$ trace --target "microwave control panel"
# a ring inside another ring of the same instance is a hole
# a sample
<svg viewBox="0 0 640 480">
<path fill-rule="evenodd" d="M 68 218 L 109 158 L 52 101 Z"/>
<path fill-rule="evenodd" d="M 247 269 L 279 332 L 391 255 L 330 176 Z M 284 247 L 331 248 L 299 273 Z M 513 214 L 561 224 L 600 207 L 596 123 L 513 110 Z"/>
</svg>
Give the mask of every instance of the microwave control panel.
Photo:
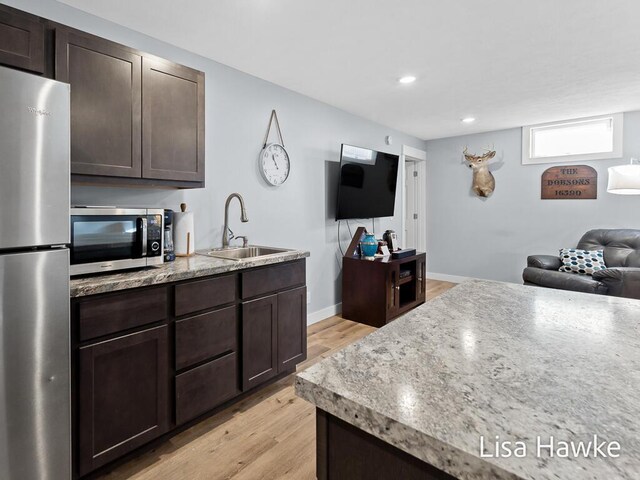
<svg viewBox="0 0 640 480">
<path fill-rule="evenodd" d="M 147 218 L 147 256 L 158 256 L 162 255 L 162 238 L 163 234 L 162 217 L 161 215 L 149 215 Z"/>
</svg>

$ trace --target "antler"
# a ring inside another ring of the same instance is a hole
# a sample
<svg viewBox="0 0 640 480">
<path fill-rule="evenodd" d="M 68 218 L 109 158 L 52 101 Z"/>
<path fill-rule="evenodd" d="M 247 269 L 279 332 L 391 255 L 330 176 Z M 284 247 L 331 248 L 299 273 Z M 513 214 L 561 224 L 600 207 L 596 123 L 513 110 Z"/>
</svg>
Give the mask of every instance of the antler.
<svg viewBox="0 0 640 480">
<path fill-rule="evenodd" d="M 485 161 L 490 159 L 494 157 L 497 151 L 494 150 L 484 149 L 485 153 L 482 155 L 477 155 L 469 154 L 466 146 L 463 152 L 466 160 L 470 162 Z"/>
</svg>

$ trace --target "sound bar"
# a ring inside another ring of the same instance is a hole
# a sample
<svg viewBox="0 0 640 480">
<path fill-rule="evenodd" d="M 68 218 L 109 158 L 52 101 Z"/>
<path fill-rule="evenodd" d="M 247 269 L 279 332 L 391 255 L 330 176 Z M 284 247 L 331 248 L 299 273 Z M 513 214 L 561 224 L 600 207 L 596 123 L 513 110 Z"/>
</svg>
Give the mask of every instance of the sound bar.
<svg viewBox="0 0 640 480">
<path fill-rule="evenodd" d="M 416 249 L 402 249 L 404 250 L 400 250 L 392 252 L 392 258 L 395 259 L 399 259 L 414 255 L 416 254 Z"/>
</svg>

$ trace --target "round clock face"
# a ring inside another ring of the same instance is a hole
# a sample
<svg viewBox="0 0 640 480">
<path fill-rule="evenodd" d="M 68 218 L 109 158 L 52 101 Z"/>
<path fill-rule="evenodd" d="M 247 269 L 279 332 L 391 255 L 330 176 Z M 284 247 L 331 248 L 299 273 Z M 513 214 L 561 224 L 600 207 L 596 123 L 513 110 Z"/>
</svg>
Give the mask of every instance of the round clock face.
<svg viewBox="0 0 640 480">
<path fill-rule="evenodd" d="M 283 184 L 288 178 L 290 170 L 290 163 L 288 154 L 282 145 L 273 143 L 266 146 L 262 151 L 260 157 L 260 170 L 265 180 L 273 186 L 278 186 Z"/>
</svg>

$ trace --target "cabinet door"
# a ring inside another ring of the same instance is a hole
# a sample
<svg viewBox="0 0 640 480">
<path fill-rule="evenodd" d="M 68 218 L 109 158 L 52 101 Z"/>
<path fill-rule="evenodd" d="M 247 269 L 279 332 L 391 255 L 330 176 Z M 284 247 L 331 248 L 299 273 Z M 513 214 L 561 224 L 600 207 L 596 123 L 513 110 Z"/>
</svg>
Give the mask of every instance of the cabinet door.
<svg viewBox="0 0 640 480">
<path fill-rule="evenodd" d="M 204 182 L 204 73 L 152 57 L 144 56 L 143 61 L 143 166 L 143 178 Z"/>
<path fill-rule="evenodd" d="M 8 7 L 0 5 L 0 64 L 22 69 L 37 73 L 43 73 L 45 68 L 44 50 L 45 30 L 44 25 L 39 18 L 22 12 L 18 12 Z"/>
<path fill-rule="evenodd" d="M 278 329 L 277 333 L 278 347 L 278 367 L 280 373 L 292 369 L 299 363 L 306 359 L 307 348 L 306 327 L 307 323 L 306 306 L 306 287 L 302 287 L 277 294 L 278 302 L 277 306 L 278 312 Z"/>
<path fill-rule="evenodd" d="M 418 302 L 422 302 L 426 300 L 426 259 L 423 255 L 423 257 L 419 258 L 417 262 L 417 269 L 416 273 L 417 277 L 416 281 L 417 287 L 417 295 L 416 297 Z"/>
<path fill-rule="evenodd" d="M 394 317 L 398 314 L 400 302 L 399 268 L 397 264 L 388 266 L 386 280 L 387 302 L 387 306 L 386 319 L 388 320 Z"/>
<path fill-rule="evenodd" d="M 110 41 L 59 26 L 56 30 L 56 79 L 71 83 L 71 174 L 129 177 L 141 177 L 141 57 Z"/>
<path fill-rule="evenodd" d="M 247 302 L 242 303 L 242 389 L 245 391 L 260 384 L 276 375 L 278 371 L 277 344 L 277 294 Z"/>
<path fill-rule="evenodd" d="M 78 446 L 79 450 L 79 474 L 83 475 L 117 458 L 166 432 L 169 424 L 168 395 L 168 363 L 167 326 L 165 325 L 81 348 L 79 354 L 79 382 L 78 386 L 79 426 Z"/>
</svg>

